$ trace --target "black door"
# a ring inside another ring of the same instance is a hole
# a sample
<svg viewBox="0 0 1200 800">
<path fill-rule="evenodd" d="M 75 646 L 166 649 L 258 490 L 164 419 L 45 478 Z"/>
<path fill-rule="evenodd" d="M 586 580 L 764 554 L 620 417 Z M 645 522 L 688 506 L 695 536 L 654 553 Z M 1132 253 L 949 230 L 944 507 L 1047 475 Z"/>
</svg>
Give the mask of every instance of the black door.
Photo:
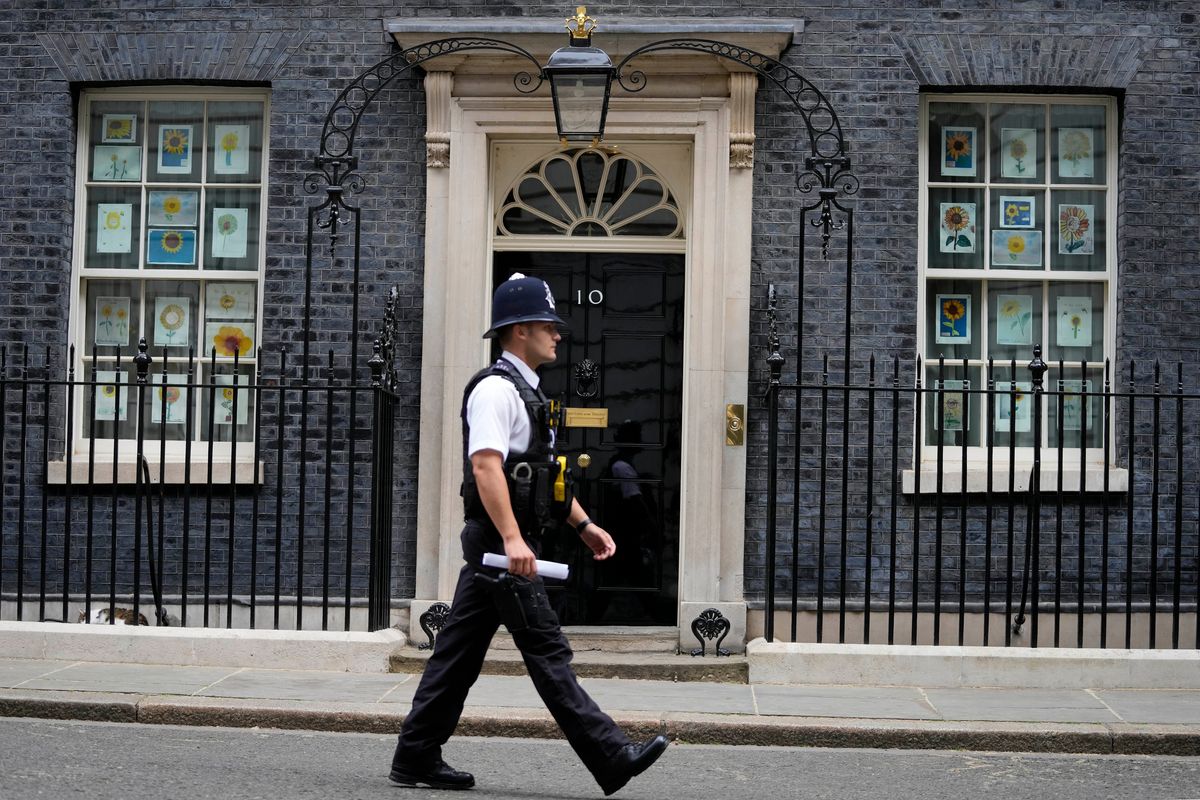
<svg viewBox="0 0 1200 800">
<path fill-rule="evenodd" d="M 548 586 L 563 624 L 628 625 L 675 625 L 678 573 L 683 337 L 683 256 L 658 254 L 500 253 L 494 257 L 494 285 L 519 272 L 545 279 L 553 291 L 559 315 L 569 323 L 558 348 L 557 362 L 541 368 L 546 395 L 563 401 L 568 409 L 608 410 L 606 427 L 568 427 L 562 432 L 559 449 L 575 471 L 579 499 L 593 519 L 612 534 L 618 548 L 614 558 L 597 563 L 572 530 L 563 530 L 543 544 L 543 558 L 570 563 L 572 574 L 564 586 Z"/>
</svg>

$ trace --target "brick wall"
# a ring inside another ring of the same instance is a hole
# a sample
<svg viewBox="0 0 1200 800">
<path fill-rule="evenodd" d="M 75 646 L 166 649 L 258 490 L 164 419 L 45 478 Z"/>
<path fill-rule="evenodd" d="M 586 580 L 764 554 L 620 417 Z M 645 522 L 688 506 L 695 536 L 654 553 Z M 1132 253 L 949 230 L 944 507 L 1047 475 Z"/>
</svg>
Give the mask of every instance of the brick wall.
<svg viewBox="0 0 1200 800">
<path fill-rule="evenodd" d="M 1125 1 L 971 3 L 950 8 L 935 3 L 854 1 L 834 3 L 610 3 L 592 13 L 656 16 L 802 17 L 806 29 L 784 61 L 819 85 L 838 111 L 862 186 L 856 201 L 856 259 L 853 369 L 861 370 L 866 358 L 910 360 L 915 348 L 918 100 L 922 88 L 1102 92 L 1120 96 L 1120 143 L 1118 359 L 1198 361 L 1195 300 L 1200 294 L 1200 235 L 1195 221 L 1200 210 L 1200 25 L 1186 4 Z M 478 3 L 263 2 L 241 5 L 140 0 L 106 3 L 19 0 L 0 19 L 0 128 L 7 146 L 0 152 L 0 344 L 57 347 L 65 337 L 70 277 L 77 88 L 126 81 L 245 82 L 270 86 L 272 103 L 264 347 L 298 349 L 305 209 L 314 202 L 302 185 L 326 109 L 347 81 L 394 50 L 379 21 L 390 16 L 474 16 L 484 12 Z M 357 335 L 363 347 L 389 284 L 401 289 L 400 370 L 404 392 L 398 437 L 395 594 L 407 597 L 413 584 L 423 239 L 423 95 L 418 80 L 405 77 L 388 86 L 363 124 L 358 148 L 364 163 L 363 322 Z M 799 155 L 806 147 L 790 107 L 768 91 L 759 96 L 755 179 L 751 420 L 763 419 L 766 285 L 780 285 L 789 375 L 795 372 L 796 240 L 800 208 L 809 201 L 794 190 Z M 805 257 L 805 375 L 811 378 L 826 347 L 839 370 L 845 264 L 837 239 L 827 263 L 810 247 Z M 347 263 L 318 260 L 314 276 L 315 353 L 334 349 L 341 370 L 348 364 Z M 764 429 L 752 423 L 749 435 L 746 584 L 750 597 L 763 595 L 765 504 Z M 486 14 L 564 17 L 570 10 L 555 2 L 488 3 Z M 23 488 L 30 503 L 41 503 L 38 487 Z M 908 438 L 902 434 L 901 463 L 910 457 Z M 900 430 L 912 424 L 906 409 Z"/>
</svg>

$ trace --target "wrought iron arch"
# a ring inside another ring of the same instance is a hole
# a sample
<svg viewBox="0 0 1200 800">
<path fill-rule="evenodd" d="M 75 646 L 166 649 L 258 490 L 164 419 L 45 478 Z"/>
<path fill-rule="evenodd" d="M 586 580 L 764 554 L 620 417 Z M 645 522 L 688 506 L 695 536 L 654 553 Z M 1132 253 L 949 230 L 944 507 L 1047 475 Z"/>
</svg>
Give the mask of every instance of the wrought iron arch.
<svg viewBox="0 0 1200 800">
<path fill-rule="evenodd" d="M 365 181 L 358 171 L 359 161 L 354 149 L 359 124 L 370 105 L 387 86 L 416 67 L 434 58 L 467 51 L 494 50 L 520 56 L 534 65 L 534 73 L 522 71 L 514 75 L 514 86 L 520 93 L 531 94 L 543 84 L 540 64 L 532 54 L 517 45 L 497 39 L 473 37 L 435 40 L 398 51 L 365 70 L 341 91 L 327 112 L 323 125 L 318 155 L 313 158 L 314 171 L 306 175 L 303 186 L 308 194 L 324 194 L 323 201 L 308 210 L 305 252 L 305 277 L 302 334 L 302 372 L 307 376 L 311 337 L 314 229 L 328 230 L 330 261 L 336 261 L 341 227 L 353 225 L 353 257 L 351 301 L 351 375 L 357 377 L 359 313 L 361 208 L 348 202 L 348 197 L 365 190 Z"/>
</svg>

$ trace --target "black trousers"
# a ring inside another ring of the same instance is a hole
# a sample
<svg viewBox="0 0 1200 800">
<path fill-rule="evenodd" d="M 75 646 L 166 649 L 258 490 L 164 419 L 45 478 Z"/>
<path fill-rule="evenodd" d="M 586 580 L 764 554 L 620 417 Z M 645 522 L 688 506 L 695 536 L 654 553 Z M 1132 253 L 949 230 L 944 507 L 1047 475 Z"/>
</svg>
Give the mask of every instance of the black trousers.
<svg viewBox="0 0 1200 800">
<path fill-rule="evenodd" d="M 480 566 L 483 552 L 503 553 L 502 540 L 494 527 L 469 520 L 461 534 L 465 564 L 460 573 L 448 622 L 436 638 L 434 649 L 425 669 L 409 713 L 404 720 L 393 763 L 419 764 L 441 757 L 441 746 L 450 738 L 459 720 L 468 692 L 480 673 L 487 649 L 502 620 L 493 591 L 474 577 L 478 572 L 494 576 L 498 572 Z M 522 630 L 510 630 L 539 695 L 585 766 L 598 777 L 616 753 L 631 741 L 580 686 L 571 665 L 573 653 L 550 606 L 541 578 L 532 581 L 537 595 L 538 619 Z"/>
</svg>

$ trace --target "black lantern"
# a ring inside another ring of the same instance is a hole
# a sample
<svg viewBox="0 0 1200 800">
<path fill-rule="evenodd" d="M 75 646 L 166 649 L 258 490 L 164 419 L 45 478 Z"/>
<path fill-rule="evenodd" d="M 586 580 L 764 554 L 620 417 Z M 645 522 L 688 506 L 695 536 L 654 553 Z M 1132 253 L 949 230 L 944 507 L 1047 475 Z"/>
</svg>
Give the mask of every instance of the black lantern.
<svg viewBox="0 0 1200 800">
<path fill-rule="evenodd" d="M 558 133 L 561 141 L 580 140 L 598 143 L 603 135 L 612 79 L 615 72 L 611 59 L 602 49 L 591 47 L 591 35 L 595 28 L 595 21 L 586 15 L 586 8 L 579 5 L 574 18 L 569 19 L 567 27 L 570 33 L 569 46 L 555 50 L 543 68 L 543 76 L 550 81 Z"/>
</svg>

